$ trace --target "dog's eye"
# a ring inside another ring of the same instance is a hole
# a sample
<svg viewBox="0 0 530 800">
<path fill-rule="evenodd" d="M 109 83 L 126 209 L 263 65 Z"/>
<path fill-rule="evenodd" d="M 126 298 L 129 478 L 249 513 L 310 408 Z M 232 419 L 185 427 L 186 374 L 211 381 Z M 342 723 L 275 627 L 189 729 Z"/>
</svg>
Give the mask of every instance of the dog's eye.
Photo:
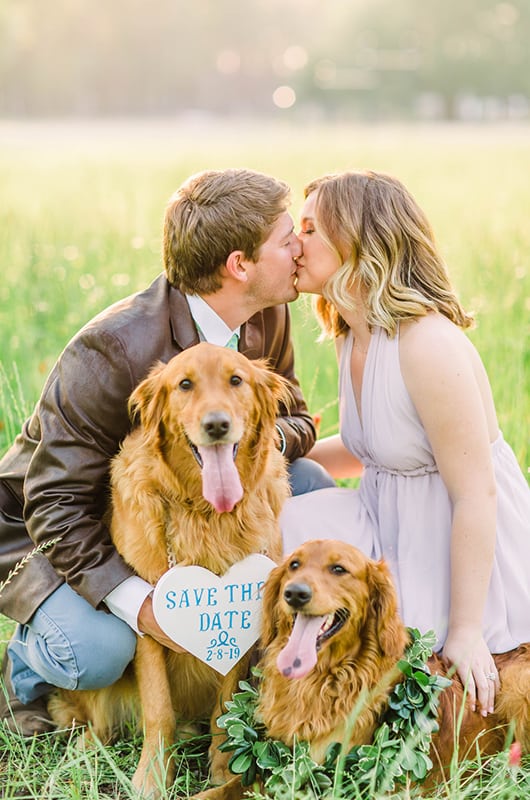
<svg viewBox="0 0 530 800">
<path fill-rule="evenodd" d="M 191 380 L 186 378 L 182 380 L 181 380 L 179 384 L 179 388 L 183 391 L 188 391 L 192 389 L 193 388 L 193 384 Z"/>
<path fill-rule="evenodd" d="M 339 564 L 333 564 L 329 566 L 329 571 L 334 574 L 339 575 L 346 574 L 347 570 Z"/>
<path fill-rule="evenodd" d="M 232 375 L 230 379 L 230 384 L 234 386 L 238 386 L 242 383 L 242 379 L 240 376 L 236 375 Z"/>
<path fill-rule="evenodd" d="M 292 560 L 289 564 L 289 569 L 293 570 L 297 570 L 300 566 L 300 562 L 297 560 Z"/>
</svg>

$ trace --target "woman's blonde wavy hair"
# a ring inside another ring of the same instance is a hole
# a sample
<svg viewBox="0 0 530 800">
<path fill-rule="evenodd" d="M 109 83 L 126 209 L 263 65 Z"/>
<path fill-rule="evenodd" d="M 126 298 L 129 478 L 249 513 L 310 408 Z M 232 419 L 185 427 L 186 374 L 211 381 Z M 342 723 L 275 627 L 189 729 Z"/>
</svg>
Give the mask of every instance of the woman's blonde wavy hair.
<svg viewBox="0 0 530 800">
<path fill-rule="evenodd" d="M 322 296 L 316 300 L 316 313 L 325 336 L 335 337 L 345 332 L 348 326 L 336 308 L 352 310 L 356 307 L 351 288 L 359 285 L 367 310 L 367 321 L 370 326 L 381 326 L 392 338 L 396 333 L 399 320 L 414 319 L 425 315 L 432 310 L 442 313 L 462 329 L 473 325 L 473 317 L 462 308 L 452 287 L 445 264 L 437 250 L 432 229 L 424 213 L 401 182 L 391 176 L 371 171 L 360 171 L 325 176 L 311 182 L 305 189 L 305 197 L 316 191 L 315 217 L 319 232 L 340 258 L 341 266 L 325 284 Z"/>
</svg>

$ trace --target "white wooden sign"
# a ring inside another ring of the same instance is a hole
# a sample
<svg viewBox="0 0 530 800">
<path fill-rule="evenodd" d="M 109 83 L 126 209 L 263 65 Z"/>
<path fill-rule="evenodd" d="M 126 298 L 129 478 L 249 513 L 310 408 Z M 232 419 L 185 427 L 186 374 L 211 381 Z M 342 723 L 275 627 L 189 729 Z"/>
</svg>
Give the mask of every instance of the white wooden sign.
<svg viewBox="0 0 530 800">
<path fill-rule="evenodd" d="M 175 566 L 162 576 L 155 587 L 153 598 L 153 609 L 156 620 L 167 636 L 224 676 L 239 661 L 259 637 L 263 586 L 275 563 L 265 555 L 253 554 L 233 566 L 221 577 L 200 566 Z"/>
</svg>

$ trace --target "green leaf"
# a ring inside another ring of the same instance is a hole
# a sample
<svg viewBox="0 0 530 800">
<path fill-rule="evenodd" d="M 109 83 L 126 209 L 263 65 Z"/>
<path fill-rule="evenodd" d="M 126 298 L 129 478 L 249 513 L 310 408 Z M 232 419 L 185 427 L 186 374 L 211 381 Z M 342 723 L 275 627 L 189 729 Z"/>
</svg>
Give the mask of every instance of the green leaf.
<svg viewBox="0 0 530 800">
<path fill-rule="evenodd" d="M 284 759 L 281 757 L 286 755 L 277 747 L 276 743 L 270 740 L 266 740 L 268 741 L 256 743 L 253 748 L 258 766 L 263 769 L 273 769 L 281 765 Z"/>
<path fill-rule="evenodd" d="M 230 768 L 232 772 L 236 774 L 240 774 L 246 772 L 249 768 L 253 762 L 253 758 L 252 754 L 249 749 L 249 751 L 240 754 L 230 761 Z"/>
<path fill-rule="evenodd" d="M 423 670 L 416 670 L 412 675 L 415 681 L 417 681 L 421 686 L 425 687 L 429 686 L 431 680 L 431 676 Z"/>
<path fill-rule="evenodd" d="M 258 732 L 253 728 L 246 724 L 243 728 L 243 736 L 245 740 L 249 742 L 253 742 L 257 741 L 258 737 Z"/>
<path fill-rule="evenodd" d="M 230 722 L 226 725 L 227 735 L 234 739 L 243 739 L 244 733 L 247 726 L 239 720 L 236 721 L 230 720 Z"/>
</svg>

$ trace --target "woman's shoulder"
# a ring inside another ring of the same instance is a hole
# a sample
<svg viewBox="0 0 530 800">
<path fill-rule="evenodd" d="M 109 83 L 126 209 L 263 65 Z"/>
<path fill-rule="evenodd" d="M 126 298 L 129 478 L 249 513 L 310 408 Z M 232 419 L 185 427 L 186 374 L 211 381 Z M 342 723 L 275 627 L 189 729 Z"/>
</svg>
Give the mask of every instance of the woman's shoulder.
<svg viewBox="0 0 530 800">
<path fill-rule="evenodd" d="M 439 313 L 431 312 L 422 317 L 401 322 L 399 331 L 400 351 L 402 356 L 408 353 L 419 355 L 424 352 L 434 355 L 439 351 L 443 353 L 458 351 L 469 353 L 472 346 L 468 338 L 462 330 L 445 316 Z"/>
<path fill-rule="evenodd" d="M 444 375 L 448 377 L 461 372 L 470 373 L 474 368 L 474 363 L 478 356 L 473 345 L 463 331 L 443 315 L 436 313 L 430 313 L 418 319 L 400 324 L 399 354 L 401 369 L 410 391 L 418 380 L 423 387 L 433 382 L 438 383 Z"/>
<path fill-rule="evenodd" d="M 409 338 L 429 336 L 457 336 L 464 335 L 461 329 L 443 314 L 436 312 L 429 312 L 423 316 L 412 319 L 401 320 L 399 330 L 400 338 Z"/>
</svg>

